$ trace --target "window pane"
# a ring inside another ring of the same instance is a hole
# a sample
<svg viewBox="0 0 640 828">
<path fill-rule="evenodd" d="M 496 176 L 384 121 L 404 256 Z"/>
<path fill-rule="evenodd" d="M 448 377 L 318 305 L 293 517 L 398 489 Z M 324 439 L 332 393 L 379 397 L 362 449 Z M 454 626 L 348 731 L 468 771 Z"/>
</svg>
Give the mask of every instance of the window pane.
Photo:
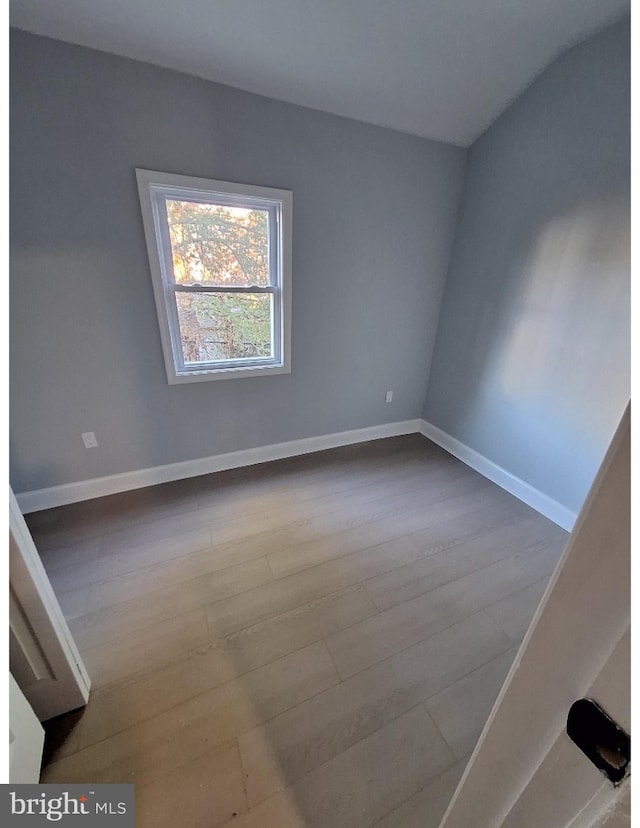
<svg viewBox="0 0 640 828">
<path fill-rule="evenodd" d="M 177 292 L 176 297 L 183 354 L 185 364 L 253 358 L 269 358 L 273 356 L 271 338 L 272 297 L 268 294 L 235 294 L 185 293 Z"/>
<path fill-rule="evenodd" d="M 166 198 L 166 205 L 173 264 L 173 278 L 178 283 L 205 283 L 241 286 L 269 286 L 269 214 L 267 210 L 243 208 L 196 202 L 174 200 Z"/>
</svg>

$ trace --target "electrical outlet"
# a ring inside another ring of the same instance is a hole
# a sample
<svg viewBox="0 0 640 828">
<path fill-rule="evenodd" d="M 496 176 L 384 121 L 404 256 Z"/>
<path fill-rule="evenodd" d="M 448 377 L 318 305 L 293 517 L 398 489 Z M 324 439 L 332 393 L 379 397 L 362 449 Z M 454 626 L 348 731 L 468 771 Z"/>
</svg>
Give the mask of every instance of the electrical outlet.
<svg viewBox="0 0 640 828">
<path fill-rule="evenodd" d="M 99 446 L 94 432 L 88 432 L 86 433 L 82 433 L 81 437 L 84 443 L 85 448 L 93 448 Z"/>
<path fill-rule="evenodd" d="M 385 400 L 386 403 L 391 403 L 393 399 L 393 391 L 389 389 L 386 393 Z"/>
</svg>

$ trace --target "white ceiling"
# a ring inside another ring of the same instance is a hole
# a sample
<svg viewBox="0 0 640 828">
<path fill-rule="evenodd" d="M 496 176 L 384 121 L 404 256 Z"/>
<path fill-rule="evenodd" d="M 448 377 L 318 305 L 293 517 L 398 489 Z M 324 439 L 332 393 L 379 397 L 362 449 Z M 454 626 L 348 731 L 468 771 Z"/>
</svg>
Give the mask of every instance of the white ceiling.
<svg viewBox="0 0 640 828">
<path fill-rule="evenodd" d="M 10 0 L 10 23 L 26 30 L 178 70 L 274 98 L 459 145 L 468 146 L 561 51 L 629 12 L 629 0 L 173 0 Z"/>
</svg>

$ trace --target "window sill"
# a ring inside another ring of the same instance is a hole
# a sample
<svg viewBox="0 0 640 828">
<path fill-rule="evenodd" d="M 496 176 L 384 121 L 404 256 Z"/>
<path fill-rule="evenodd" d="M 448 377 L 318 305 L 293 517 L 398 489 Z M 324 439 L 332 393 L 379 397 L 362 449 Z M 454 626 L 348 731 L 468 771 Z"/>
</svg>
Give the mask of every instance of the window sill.
<svg viewBox="0 0 640 828">
<path fill-rule="evenodd" d="M 230 368 L 210 369 L 186 371 L 182 373 L 173 373 L 167 377 L 170 385 L 208 381 L 232 379 L 283 374 L 291 373 L 291 368 L 287 365 L 273 365 L 257 366 L 253 365 L 245 368 Z"/>
</svg>

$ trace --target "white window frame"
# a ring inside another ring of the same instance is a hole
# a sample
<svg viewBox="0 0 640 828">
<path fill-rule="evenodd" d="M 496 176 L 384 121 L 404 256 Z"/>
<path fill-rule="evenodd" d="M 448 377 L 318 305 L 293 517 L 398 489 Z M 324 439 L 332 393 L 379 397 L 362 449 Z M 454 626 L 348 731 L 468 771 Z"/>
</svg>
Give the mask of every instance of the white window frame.
<svg viewBox="0 0 640 828">
<path fill-rule="evenodd" d="M 292 258 L 292 195 L 290 191 L 140 169 L 136 169 L 138 188 L 166 371 L 169 384 L 291 373 L 291 282 Z M 203 285 L 178 285 L 172 277 L 172 258 L 164 201 L 167 197 L 249 208 L 257 208 L 269 211 L 270 269 L 270 286 L 230 287 Z M 274 308 L 271 337 L 274 354 L 270 357 L 248 358 L 185 365 L 182 349 L 176 301 L 177 292 L 197 292 L 225 293 L 272 294 Z"/>
</svg>

